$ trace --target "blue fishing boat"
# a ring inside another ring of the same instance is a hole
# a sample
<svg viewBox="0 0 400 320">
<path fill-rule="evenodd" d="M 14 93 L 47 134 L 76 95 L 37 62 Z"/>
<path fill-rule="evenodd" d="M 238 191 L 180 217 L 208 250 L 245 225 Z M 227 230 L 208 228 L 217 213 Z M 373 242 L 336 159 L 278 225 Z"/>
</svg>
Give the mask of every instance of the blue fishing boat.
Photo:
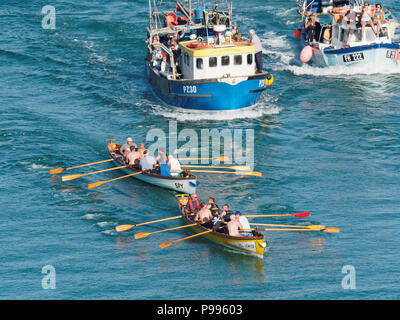
<svg viewBox="0 0 400 320">
<path fill-rule="evenodd" d="M 232 34 L 232 5 L 226 2 L 222 5 L 217 2 L 213 8 L 203 7 L 197 7 L 193 9 L 191 1 L 175 1 L 175 11 L 164 12 L 160 10 L 160 1 L 153 4 L 149 0 L 150 16 L 150 22 L 147 28 L 147 43 L 149 51 L 146 60 L 146 76 L 155 94 L 167 104 L 185 109 L 200 110 L 234 110 L 249 107 L 256 104 L 262 93 L 273 81 L 272 75 L 267 72 L 256 73 L 255 51 L 254 45 L 246 38 L 237 33 Z"/>
<path fill-rule="evenodd" d="M 302 17 L 301 28 L 295 31 L 295 36 L 300 37 L 304 45 L 300 55 L 300 60 L 305 63 L 310 62 L 320 67 L 339 66 L 359 66 L 367 68 L 377 64 L 382 68 L 400 65 L 400 44 L 394 41 L 396 29 L 399 25 L 398 20 L 388 9 L 378 5 L 366 5 L 365 0 L 300 0 L 297 2 L 298 12 Z M 315 25 L 314 30 L 307 28 L 310 24 Z M 328 21 L 324 24 L 322 20 Z"/>
</svg>

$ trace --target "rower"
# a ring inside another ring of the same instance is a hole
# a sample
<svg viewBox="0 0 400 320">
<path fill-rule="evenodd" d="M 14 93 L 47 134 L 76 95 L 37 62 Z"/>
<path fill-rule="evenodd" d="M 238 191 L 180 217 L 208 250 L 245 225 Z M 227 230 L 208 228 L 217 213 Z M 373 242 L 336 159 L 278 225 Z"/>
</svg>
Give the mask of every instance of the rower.
<svg viewBox="0 0 400 320">
<path fill-rule="evenodd" d="M 204 223 L 210 222 L 213 218 L 211 211 L 210 211 L 205 203 L 201 203 L 200 205 L 200 209 L 196 215 L 194 219 L 194 221 L 199 222 L 203 224 Z M 209 228 L 213 226 L 210 223 L 202 225 Z"/>
<path fill-rule="evenodd" d="M 125 158 L 130 151 L 130 147 L 132 146 L 136 147 L 136 146 L 133 142 L 132 138 L 130 137 L 128 137 L 125 144 L 124 145 L 120 147 L 120 152 Z"/>
<path fill-rule="evenodd" d="M 222 210 L 221 215 L 221 216 L 224 222 L 226 222 L 226 223 L 230 221 L 231 216 L 234 215 L 233 211 L 228 208 L 230 207 L 226 204 L 225 203 L 222 207 L 223 212 Z"/>
<path fill-rule="evenodd" d="M 200 203 L 197 197 L 197 193 L 193 193 L 189 199 L 185 207 L 185 212 L 186 214 L 193 213 L 197 213 L 200 209 Z"/>
<path fill-rule="evenodd" d="M 217 204 L 215 204 L 215 199 L 213 197 L 209 197 L 208 200 L 208 208 L 211 212 L 213 216 L 215 216 L 219 215 L 220 211 L 219 213 L 219 208 Z"/>
<path fill-rule="evenodd" d="M 227 227 L 228 231 L 230 236 L 239 236 L 239 229 L 242 229 L 243 231 L 243 227 L 239 220 L 238 216 L 237 216 L 233 214 L 230 219 L 232 219 L 228 222 Z"/>
<path fill-rule="evenodd" d="M 151 170 L 153 169 L 155 164 L 155 160 L 153 156 L 148 155 L 148 150 L 145 150 L 143 154 L 144 157 L 140 160 L 140 166 L 142 171 L 147 170 Z"/>
<path fill-rule="evenodd" d="M 126 163 L 130 166 L 138 166 L 139 164 L 140 153 L 138 152 L 138 148 L 132 145 L 130 148 L 130 152 L 127 154 L 126 159 Z"/>
</svg>

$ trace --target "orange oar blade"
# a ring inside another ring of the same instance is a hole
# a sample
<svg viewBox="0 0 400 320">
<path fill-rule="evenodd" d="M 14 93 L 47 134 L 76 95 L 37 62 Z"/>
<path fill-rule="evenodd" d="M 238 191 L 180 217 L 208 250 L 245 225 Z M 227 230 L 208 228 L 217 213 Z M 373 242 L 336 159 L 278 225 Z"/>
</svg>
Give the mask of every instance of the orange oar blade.
<svg viewBox="0 0 400 320">
<path fill-rule="evenodd" d="M 321 231 L 326 232 L 339 233 L 340 231 L 340 229 L 338 228 L 328 227 L 330 228 L 326 228 Z"/>
<path fill-rule="evenodd" d="M 225 161 L 223 162 L 228 161 L 229 161 L 229 157 L 225 156 L 220 156 L 219 159 L 219 161 Z"/>
<path fill-rule="evenodd" d="M 308 217 L 310 214 L 310 212 L 306 212 L 302 213 L 296 213 L 292 214 L 293 216 L 300 217 Z"/>
<path fill-rule="evenodd" d="M 120 225 L 115 228 L 117 232 L 119 232 L 131 229 L 133 226 L 134 228 L 134 225 L 130 225 L 126 224 L 128 225 Z"/>
<path fill-rule="evenodd" d="M 106 182 L 100 181 L 102 182 L 99 182 L 88 184 L 88 189 L 95 188 L 100 186 Z"/>
<path fill-rule="evenodd" d="M 163 242 L 165 243 L 161 243 L 160 246 L 162 248 L 164 248 L 173 244 L 173 242 Z"/>
<path fill-rule="evenodd" d="M 136 239 L 139 239 L 147 237 L 147 236 L 151 234 L 149 233 L 141 232 L 143 233 L 138 233 L 134 235 L 135 240 Z"/>
<path fill-rule="evenodd" d="M 62 172 L 63 172 L 64 168 L 57 168 L 59 169 L 54 169 L 50 170 L 50 174 L 58 174 Z"/>
</svg>

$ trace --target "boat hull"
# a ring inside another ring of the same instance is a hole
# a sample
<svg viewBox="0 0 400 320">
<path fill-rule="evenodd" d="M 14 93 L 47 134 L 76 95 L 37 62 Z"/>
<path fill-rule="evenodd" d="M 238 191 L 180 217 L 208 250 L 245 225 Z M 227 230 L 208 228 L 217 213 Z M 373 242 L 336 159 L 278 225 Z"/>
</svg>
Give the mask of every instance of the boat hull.
<svg viewBox="0 0 400 320">
<path fill-rule="evenodd" d="M 339 66 L 363 66 L 367 67 L 369 66 L 378 65 L 382 68 L 400 65 L 400 46 L 396 44 L 374 44 L 372 45 L 356 46 L 354 47 L 338 49 L 328 48 L 322 50 L 316 47 L 313 51 L 312 63 L 320 67 Z"/>
<path fill-rule="evenodd" d="M 214 231 L 204 234 L 204 237 L 218 244 L 236 251 L 258 257 L 259 258 L 263 258 L 264 256 L 265 249 L 267 245 L 262 234 L 260 234 L 246 237 L 242 236 L 230 236 L 226 234 Z M 198 233 L 210 230 L 198 224 L 197 226 L 190 227 L 194 233 Z M 186 216 L 184 216 L 184 220 L 186 224 L 193 224 L 193 221 Z M 182 213 L 182 202 L 183 196 L 180 199 L 180 209 Z"/>
<path fill-rule="evenodd" d="M 262 93 L 267 88 L 269 73 L 263 73 L 248 77 L 237 77 L 217 79 L 193 80 L 171 80 L 161 76 L 148 65 L 146 67 L 146 75 L 151 86 L 155 94 L 166 104 L 185 109 L 213 111 L 226 110 L 235 110 L 245 108 L 256 104 Z"/>
<path fill-rule="evenodd" d="M 198 185 L 197 178 L 183 177 L 165 177 L 157 175 L 144 173 L 140 173 L 132 176 L 134 178 L 153 185 L 163 188 L 175 191 L 181 193 L 190 194 L 195 193 Z M 120 157 L 114 152 L 110 150 L 110 145 L 108 145 L 108 149 L 115 165 L 119 167 L 120 166 L 126 165 Z M 129 167 L 127 168 L 121 168 L 122 171 L 127 174 L 131 174 L 136 172 L 140 172 L 140 170 L 133 168 Z"/>
</svg>

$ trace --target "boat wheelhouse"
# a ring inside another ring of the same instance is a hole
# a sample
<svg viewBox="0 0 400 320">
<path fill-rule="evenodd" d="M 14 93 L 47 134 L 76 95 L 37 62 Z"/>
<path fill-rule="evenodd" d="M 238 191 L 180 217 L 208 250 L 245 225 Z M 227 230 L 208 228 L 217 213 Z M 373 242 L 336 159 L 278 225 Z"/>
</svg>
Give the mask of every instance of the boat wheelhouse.
<svg viewBox="0 0 400 320">
<path fill-rule="evenodd" d="M 379 30 L 377 37 L 371 26 L 367 23 L 365 27 L 364 35 L 362 36 L 361 14 L 364 4 L 364 0 L 353 0 L 355 1 L 343 0 L 338 1 L 332 0 L 325 1 L 315 0 L 303 0 L 298 2 L 298 12 L 302 17 L 301 32 L 300 36 L 305 46 L 300 55 L 301 62 L 306 62 L 310 61 L 320 67 L 343 65 L 349 66 L 356 65 L 360 65 L 369 66 L 378 64 L 383 67 L 400 64 L 400 47 L 398 43 L 394 41 L 395 31 L 399 24 L 394 16 L 389 10 L 385 9 L 384 14 L 379 20 L 382 30 Z M 306 26 L 312 16 L 321 21 L 317 25 L 315 39 L 309 39 Z M 353 28 L 346 17 L 348 10 L 354 11 L 356 19 Z M 379 26 L 375 23 L 374 27 L 377 31 Z M 322 23 L 322 20 L 331 20 L 326 23 Z"/>
<path fill-rule="evenodd" d="M 157 24 L 162 13 L 154 14 L 158 19 L 151 19 L 148 35 L 149 54 L 146 63 L 146 75 L 155 93 L 167 104 L 187 109 L 208 110 L 233 110 L 248 107 L 255 104 L 264 90 L 273 82 L 273 78 L 268 72 L 256 73 L 255 49 L 253 44 L 247 39 L 241 36 L 232 34 L 232 7 L 226 3 L 226 10 L 221 10 L 218 5 L 211 9 L 204 7 L 193 10 L 187 9 L 182 2 L 176 1 L 176 10 L 184 16 L 180 17 L 173 12 L 163 13 L 164 25 L 160 28 Z M 194 18 L 192 21 L 192 15 L 188 12 L 193 12 Z"/>
</svg>

